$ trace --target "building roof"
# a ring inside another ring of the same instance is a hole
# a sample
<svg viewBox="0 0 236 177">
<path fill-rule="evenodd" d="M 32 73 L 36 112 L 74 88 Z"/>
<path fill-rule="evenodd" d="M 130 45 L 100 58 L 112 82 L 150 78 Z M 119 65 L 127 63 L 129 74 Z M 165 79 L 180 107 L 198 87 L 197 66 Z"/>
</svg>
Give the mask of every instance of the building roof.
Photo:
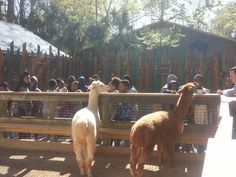
<svg viewBox="0 0 236 177">
<path fill-rule="evenodd" d="M 57 55 L 58 53 L 58 49 L 54 46 L 48 42 L 44 40 L 30 31 L 26 29 L 19 25 L 14 24 L 2 21 L 0 21 L 0 49 L 4 51 L 7 51 L 7 49 L 10 49 L 10 45 L 13 41 L 14 43 L 14 51 L 20 50 L 21 53 L 23 50 L 23 44 L 26 43 L 26 48 L 27 52 L 31 52 L 32 50 L 35 54 L 36 53 L 38 49 L 38 44 L 40 47 L 40 51 L 44 54 L 49 54 L 49 48 L 51 45 L 53 55 Z M 61 51 L 60 52 L 60 56 L 70 56 L 65 53 Z"/>
<path fill-rule="evenodd" d="M 144 26 L 136 30 L 139 30 L 147 28 L 147 27 L 151 28 L 166 27 L 173 26 L 173 25 L 183 29 L 197 33 L 199 33 L 205 35 L 211 36 L 215 38 L 220 38 L 218 39 L 229 41 L 235 43 L 236 43 L 236 40 L 224 37 L 211 33 L 197 29 L 195 29 L 191 27 L 189 27 L 175 23 L 166 21 L 161 21 L 153 23 L 152 23 Z"/>
</svg>

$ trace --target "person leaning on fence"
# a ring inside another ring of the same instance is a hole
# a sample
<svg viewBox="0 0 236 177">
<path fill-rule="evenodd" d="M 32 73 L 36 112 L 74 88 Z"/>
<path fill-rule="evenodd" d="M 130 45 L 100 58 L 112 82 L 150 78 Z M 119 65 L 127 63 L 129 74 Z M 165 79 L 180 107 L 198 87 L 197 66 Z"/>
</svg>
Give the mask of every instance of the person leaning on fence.
<svg viewBox="0 0 236 177">
<path fill-rule="evenodd" d="M 135 120 L 135 116 L 133 112 L 133 105 L 130 103 L 125 103 L 123 102 L 118 104 L 120 105 L 118 106 L 116 116 L 115 115 L 114 120 L 130 121 Z M 124 79 L 120 81 L 119 86 L 119 92 L 122 93 L 129 93 L 128 91 L 130 87 L 130 82 L 128 80 Z"/>
<path fill-rule="evenodd" d="M 13 101 L 11 105 L 11 109 L 13 113 L 13 116 L 31 116 L 31 112 L 33 107 L 32 101 L 31 100 L 27 100 L 25 101 Z M 17 92 L 30 92 L 29 88 L 30 84 L 30 74 L 29 72 L 25 70 L 22 74 L 19 79 L 19 81 L 15 90 Z M 30 138 L 30 134 L 26 133 L 19 133 L 19 138 L 22 139 L 26 139 Z"/>
<path fill-rule="evenodd" d="M 59 101 L 57 105 L 58 116 L 61 117 L 67 117 L 69 115 L 68 106 L 68 102 Z M 58 84 L 57 91 L 60 92 L 68 92 L 67 87 L 66 88 L 64 80 L 63 78 L 59 78 L 55 81 L 57 81 L 57 86 Z"/>
<path fill-rule="evenodd" d="M 71 101 L 67 103 L 68 113 L 68 117 L 73 117 L 74 113 L 75 114 L 77 110 L 79 110 L 83 108 L 82 103 L 79 101 Z M 72 81 L 71 88 L 71 92 L 76 92 L 80 93 L 82 92 L 79 88 L 79 83 L 78 81 L 74 81 L 73 83 Z"/>
<path fill-rule="evenodd" d="M 52 109 L 53 105 L 53 103 L 49 102 L 44 102 L 43 104 L 42 113 L 44 117 L 48 118 L 50 115 L 49 110 Z M 56 89 L 58 85 L 57 84 L 56 80 L 54 79 L 50 79 L 48 82 L 48 90 L 47 88 L 46 92 L 57 92 L 57 89 Z"/>
<path fill-rule="evenodd" d="M 12 102 L 12 107 L 14 107 L 14 116 L 31 116 L 32 107 L 33 107 L 31 99 L 26 101 L 18 101 Z M 29 92 L 30 80 L 30 73 L 28 71 L 24 71 L 20 77 L 19 81 L 15 90 L 17 92 Z"/>
<path fill-rule="evenodd" d="M 208 117 L 208 110 L 211 110 L 209 109 L 208 109 L 207 105 L 203 105 L 195 104 L 193 108 L 194 112 L 193 114 L 194 120 L 194 124 L 207 125 L 211 123 L 213 121 L 210 121 L 210 117 Z M 195 94 L 205 94 L 210 93 L 210 90 L 204 87 L 203 88 L 204 78 L 202 74 L 196 74 L 193 79 L 194 82 L 198 83 L 198 86 L 195 92 Z M 196 149 L 198 153 L 202 153 L 204 152 L 206 147 L 203 145 L 194 145 L 194 149 L 196 152 Z"/>
<path fill-rule="evenodd" d="M 31 116 L 42 116 L 42 102 L 40 101 L 32 101 L 33 106 L 31 114 L 33 115 Z M 41 92 L 41 91 L 38 86 L 38 80 L 36 76 L 33 76 L 29 79 L 31 80 L 29 89 L 31 90 L 29 91 L 36 92 Z"/>
<path fill-rule="evenodd" d="M 231 68 L 230 71 L 230 78 L 234 85 L 233 87 L 229 89 L 221 90 L 219 89 L 217 92 L 217 94 L 223 95 L 225 96 L 232 97 L 236 96 L 236 66 L 235 66 Z"/>
<path fill-rule="evenodd" d="M 11 105 L 11 101 L 6 101 L 8 102 L 2 101 L 1 104 L 0 108 L 1 110 L 0 112 L 4 114 L 3 115 L 7 117 L 11 117 L 11 110 L 10 112 Z M 0 91 L 6 91 L 11 92 L 11 89 L 10 91 L 9 86 L 7 82 L 2 82 L 4 83 L 0 84 Z"/>
<path fill-rule="evenodd" d="M 89 84 L 88 82 L 89 85 L 92 84 L 93 81 L 97 81 L 100 80 L 100 76 L 97 74 L 95 74 L 90 77 L 89 78 Z"/>
<path fill-rule="evenodd" d="M 133 84 L 132 80 L 130 76 L 126 74 L 126 76 L 125 74 L 122 78 L 123 81 L 124 79 L 129 81 L 130 85 L 128 91 L 126 92 L 131 93 L 137 93 L 137 91 Z"/>
<path fill-rule="evenodd" d="M 11 101 L 9 100 L 10 101 L 4 100 L 3 99 L 0 103 L 0 110 L 1 116 L 7 117 L 11 117 L 11 111 L 10 109 L 11 105 Z M 10 90 L 7 82 L 4 82 L 0 84 L 0 91 L 4 91 L 11 92 Z M 13 135 L 13 133 L 11 132 L 3 132 L 2 134 L 4 138 L 10 137 L 10 139 Z"/>
<path fill-rule="evenodd" d="M 120 93 L 119 90 L 119 86 L 121 79 L 118 77 L 113 77 L 109 83 L 108 86 L 108 92 L 111 93 L 116 93 L 114 94 Z M 117 106 L 118 106 L 117 103 L 110 103 L 109 106 L 109 118 L 110 120 L 114 120 L 115 119 Z"/>
<path fill-rule="evenodd" d="M 71 87 L 72 83 L 76 80 L 74 76 L 72 75 L 70 75 L 67 79 L 67 88 L 68 92 L 73 92 L 71 89 Z"/>
<path fill-rule="evenodd" d="M 86 84 L 86 80 L 84 76 L 80 76 L 77 80 L 79 83 L 79 89 L 83 92 L 88 92 L 89 90 L 88 91 L 88 86 Z"/>
<path fill-rule="evenodd" d="M 177 84 L 178 82 L 178 81 L 177 77 L 173 74 L 169 74 L 167 78 L 166 84 L 161 88 L 160 92 L 163 93 L 168 93 L 169 92 L 168 85 L 171 81 L 172 82 L 176 81 Z"/>
</svg>

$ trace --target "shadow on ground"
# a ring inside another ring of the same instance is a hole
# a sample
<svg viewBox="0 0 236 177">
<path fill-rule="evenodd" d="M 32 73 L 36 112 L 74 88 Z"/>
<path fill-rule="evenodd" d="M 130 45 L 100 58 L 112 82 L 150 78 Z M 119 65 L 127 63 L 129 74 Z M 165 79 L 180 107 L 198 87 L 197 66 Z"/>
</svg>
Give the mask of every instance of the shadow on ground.
<svg viewBox="0 0 236 177">
<path fill-rule="evenodd" d="M 59 176 L 66 177 L 80 177 L 80 173 L 73 153 L 62 153 L 39 151 L 26 151 L 12 150 L 0 149 L 0 176 L 11 177 L 15 176 L 18 177 L 55 177 Z M 95 162 L 93 170 L 94 177 L 129 177 L 129 163 L 128 165 L 129 156 L 125 155 L 117 155 L 97 154 L 95 158 Z M 156 158 L 151 158 L 145 168 L 145 173 L 144 177 L 154 177 L 158 176 L 163 177 L 200 177 L 201 173 L 202 165 L 200 164 L 185 162 L 178 162 L 175 167 L 164 167 L 160 168 L 157 165 Z"/>
</svg>

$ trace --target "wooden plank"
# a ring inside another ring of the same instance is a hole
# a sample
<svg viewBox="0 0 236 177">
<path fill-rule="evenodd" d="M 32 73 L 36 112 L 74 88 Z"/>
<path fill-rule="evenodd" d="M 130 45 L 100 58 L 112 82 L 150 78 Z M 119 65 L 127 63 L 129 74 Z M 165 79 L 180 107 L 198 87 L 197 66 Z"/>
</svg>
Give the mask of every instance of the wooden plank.
<svg viewBox="0 0 236 177">
<path fill-rule="evenodd" d="M 70 101 L 77 102 L 75 101 L 82 102 L 87 102 L 88 100 L 88 93 L 72 92 L 65 92 L 67 93 L 59 92 L 7 92 L 4 91 L 0 92 L 0 100 L 10 100 L 23 101 L 27 100 L 38 101 L 44 101 L 48 102 L 49 101 L 53 102 L 62 101 Z"/>
<path fill-rule="evenodd" d="M 68 126 L 60 126 L 42 125 L 34 125 L 28 124 L 26 125 L 22 124 L 18 124 L 10 123 L 12 124 L 6 123 L 1 123 L 0 126 L 0 131 L 9 132 L 13 132 L 30 133 L 46 134 L 55 135 L 59 135 L 70 136 L 71 134 L 71 128 Z"/>
<path fill-rule="evenodd" d="M 28 124 L 45 125 L 52 125 L 50 126 L 56 125 L 71 126 L 71 119 L 73 118 L 69 118 L 63 119 L 65 118 L 59 118 L 55 117 L 54 119 L 48 119 L 44 117 L 42 118 L 26 116 L 21 116 L 23 117 L 13 117 L 9 118 L 4 117 L 0 117 L 0 123 L 7 123 L 24 124 Z"/>
<path fill-rule="evenodd" d="M 142 104 L 174 104 L 176 103 L 179 96 L 174 94 L 152 93 L 136 93 L 122 94 L 102 93 L 99 98 L 100 103 L 101 102 L 107 102 L 111 103 L 126 102 Z M 88 100 L 88 93 L 77 93 L 49 92 L 0 92 L 0 100 L 17 100 L 21 101 L 28 100 L 53 101 L 51 102 L 62 101 L 70 101 L 87 102 Z M 194 104 L 217 105 L 220 103 L 220 96 L 216 94 L 206 94 L 202 95 L 194 95 L 193 105 Z"/>
<path fill-rule="evenodd" d="M 73 150 L 72 143 L 66 142 L 67 143 L 56 142 L 36 141 L 7 139 L 0 138 L 0 148 L 26 150 L 24 149 L 31 150 L 44 151 L 65 152 L 71 152 L 72 154 Z M 122 154 L 127 155 L 127 159 L 129 156 L 130 151 L 129 147 L 99 146 L 99 144 L 96 148 L 96 153 L 109 154 Z M 181 161 L 202 162 L 204 158 L 204 154 L 183 153 L 175 152 L 174 156 L 177 161 Z M 157 152 L 155 151 L 150 155 L 153 156 L 157 157 Z"/>
<path fill-rule="evenodd" d="M 0 131 L 7 132 L 11 132 L 32 133 L 47 134 L 54 135 L 58 135 L 71 136 L 71 127 L 69 126 L 59 126 L 45 125 L 23 124 L 5 123 L 1 123 L 0 126 Z M 215 133 L 211 132 L 196 131 L 196 129 L 194 129 L 191 133 L 188 129 L 188 133 L 183 133 L 179 142 L 179 143 L 194 144 L 206 144 L 209 137 L 213 137 Z M 99 137 L 103 138 L 114 139 L 125 139 L 129 140 L 130 133 L 130 129 L 116 129 L 104 128 L 100 128 L 99 135 Z"/>
<path fill-rule="evenodd" d="M 28 140 L 24 140 L 8 139 L 0 138 L 0 147 L 3 148 L 11 149 L 28 150 L 36 150 L 61 152 L 71 152 L 73 151 L 72 146 L 72 144 L 64 142 L 62 144 L 62 142 L 38 141 Z"/>
</svg>

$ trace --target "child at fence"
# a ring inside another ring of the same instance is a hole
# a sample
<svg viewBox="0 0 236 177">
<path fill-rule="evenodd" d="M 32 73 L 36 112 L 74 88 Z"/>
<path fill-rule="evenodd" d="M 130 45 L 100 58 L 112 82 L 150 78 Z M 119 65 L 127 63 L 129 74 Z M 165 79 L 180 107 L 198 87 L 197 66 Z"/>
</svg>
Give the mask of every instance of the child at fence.
<svg viewBox="0 0 236 177">
<path fill-rule="evenodd" d="M 209 117 L 208 109 L 207 105 L 201 105 L 197 104 L 195 105 L 194 106 L 194 123 L 197 124 L 204 125 L 211 124 L 211 117 Z M 210 93 L 210 90 L 204 87 L 203 86 L 204 78 L 202 74 L 196 74 L 193 79 L 193 81 L 198 83 L 198 86 L 195 92 L 197 94 L 203 94 Z M 194 147 L 197 151 L 198 153 L 202 153 L 204 152 L 206 147 L 203 145 L 194 145 Z"/>
<path fill-rule="evenodd" d="M 42 116 L 42 104 L 44 104 L 40 101 L 32 101 L 33 106 L 32 109 L 32 116 Z M 29 79 L 31 80 L 30 83 L 30 88 L 29 86 L 30 91 L 35 92 L 41 92 L 41 91 L 38 87 L 38 80 L 36 76 L 33 76 Z"/>
<path fill-rule="evenodd" d="M 123 120 L 130 121 L 135 120 L 136 116 L 133 113 L 133 105 L 131 103 L 127 103 L 121 102 L 123 103 L 119 103 L 119 104 L 116 115 L 114 118 L 114 120 L 121 120 L 125 121 Z M 129 87 L 130 89 L 130 84 L 128 80 L 124 79 L 125 80 L 121 80 L 119 84 L 119 92 L 122 93 L 128 93 Z"/>
<path fill-rule="evenodd" d="M 202 125 L 211 123 L 210 117 L 208 117 L 207 105 L 202 105 L 196 104 L 198 105 L 194 105 L 194 123 L 196 124 L 200 124 Z M 198 83 L 198 86 L 195 93 L 198 94 L 203 94 L 210 93 L 210 90 L 204 87 L 203 86 L 203 82 L 204 78 L 203 75 L 199 74 L 196 74 L 193 79 L 193 81 Z"/>
<path fill-rule="evenodd" d="M 49 109 L 50 111 L 53 107 L 53 103 L 48 102 L 44 102 L 43 105 L 42 112 L 43 116 L 47 118 L 50 117 L 50 114 Z M 54 79 L 50 79 L 48 82 L 48 90 L 47 88 L 46 92 L 57 92 L 57 89 L 56 89 L 58 85 L 57 84 L 56 80 Z"/>
<path fill-rule="evenodd" d="M 72 83 L 76 80 L 74 76 L 72 75 L 70 75 L 67 79 L 67 88 L 68 92 L 73 92 L 71 89 Z"/>
<path fill-rule="evenodd" d="M 114 118 L 114 120 L 129 121 L 135 120 L 136 118 L 136 117 L 133 111 L 133 104 L 131 103 L 127 103 L 121 102 L 123 103 L 119 103 L 117 110 L 117 112 Z M 130 88 L 130 82 L 128 80 L 124 79 L 120 81 L 119 86 L 119 92 L 122 93 L 129 93 L 128 91 Z M 121 141 L 117 140 L 116 142 L 115 140 L 115 145 L 126 146 L 130 145 L 129 144 L 129 142 L 124 140 Z"/>
<path fill-rule="evenodd" d="M 68 105 L 67 103 L 69 102 L 65 102 L 62 101 L 58 102 L 57 106 L 58 116 L 61 117 L 68 117 L 69 113 L 68 109 Z M 64 79 L 60 78 L 58 78 L 57 81 L 57 86 L 58 84 L 57 91 L 60 92 L 68 92 L 67 87 L 65 87 L 65 84 Z"/>
<path fill-rule="evenodd" d="M 111 93 L 116 93 L 114 94 L 120 93 L 119 90 L 119 86 L 121 79 L 118 77 L 113 77 L 109 83 L 108 86 L 108 92 Z M 110 115 L 109 118 L 110 120 L 114 120 L 114 119 L 116 115 L 116 111 L 118 104 L 116 103 L 113 103 L 109 104 L 109 111 Z"/>
</svg>

